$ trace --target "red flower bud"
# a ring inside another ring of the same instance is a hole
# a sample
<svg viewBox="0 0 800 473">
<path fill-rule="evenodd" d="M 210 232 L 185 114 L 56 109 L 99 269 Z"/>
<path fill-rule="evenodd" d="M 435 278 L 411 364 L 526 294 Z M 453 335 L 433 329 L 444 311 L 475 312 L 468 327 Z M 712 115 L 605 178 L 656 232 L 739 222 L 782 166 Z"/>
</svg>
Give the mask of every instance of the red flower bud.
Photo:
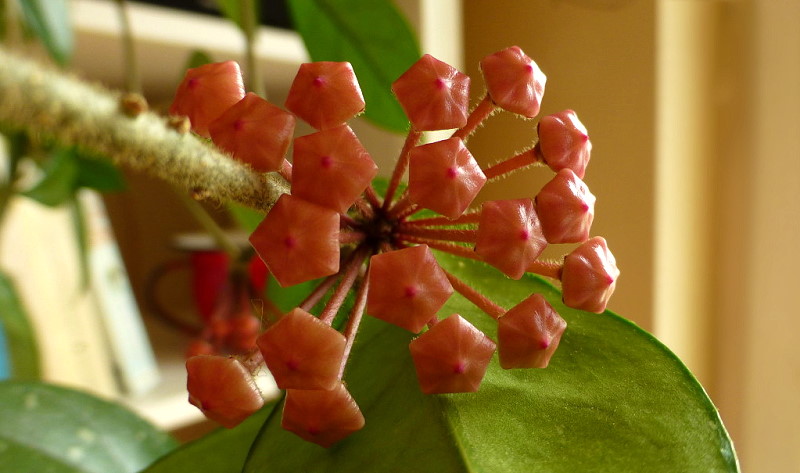
<svg viewBox="0 0 800 473">
<path fill-rule="evenodd" d="M 331 390 L 287 390 L 282 418 L 282 427 L 307 441 L 312 442 L 327 448 L 364 427 L 365 420 L 358 406 L 341 381 Z"/>
<path fill-rule="evenodd" d="M 554 178 L 544 186 L 536 197 L 535 202 L 544 235 L 549 243 L 574 243 L 586 241 L 589 235 L 594 216 L 595 197 L 589 190 L 585 183 L 569 168 L 564 168 L 558 172 Z"/>
<path fill-rule="evenodd" d="M 494 342 L 458 314 L 454 314 L 437 323 L 426 332 L 411 342 L 409 346 L 416 370 L 421 390 L 426 394 L 465 392 L 477 392 L 496 347 Z"/>
<path fill-rule="evenodd" d="M 346 341 L 343 335 L 311 314 L 299 308 L 295 308 L 281 318 L 258 337 L 257 343 L 266 364 L 273 376 L 278 387 L 282 389 L 333 389 L 339 382 L 339 374 Z"/>
<path fill-rule="evenodd" d="M 209 125 L 209 133 L 214 143 L 222 149 L 232 154 L 234 158 L 250 165 L 258 172 L 270 172 L 279 170 L 292 138 L 295 124 L 295 116 L 271 104 L 253 93 L 248 93 L 244 98 L 232 106 Z"/>
<path fill-rule="evenodd" d="M 561 278 L 564 303 L 570 307 L 597 313 L 603 312 L 614 289 L 620 273 L 613 255 L 608 249 L 606 241 L 601 237 L 595 237 L 588 240 L 565 257 Z"/>
<path fill-rule="evenodd" d="M 564 168 L 572 169 L 578 177 L 583 178 L 590 158 L 592 146 L 586 129 L 573 110 L 565 110 L 561 112 L 543 117 L 538 124 L 539 141 L 537 145 L 537 149 L 545 163 L 554 171 L 558 171 Z"/>
<path fill-rule="evenodd" d="M 232 60 L 224 62 L 208 64 L 195 68 L 187 70 L 184 78 L 178 88 L 173 102 L 169 110 L 170 115 L 187 116 L 191 122 L 192 128 L 199 136 L 210 137 L 208 126 L 226 110 L 243 98 L 245 93 L 241 74 L 238 64 Z"/>
<path fill-rule="evenodd" d="M 468 115 L 470 78 L 453 67 L 426 54 L 413 65 L 392 84 L 392 89 L 414 128 L 421 131 L 446 129 L 462 127 L 466 124 Z"/>
<path fill-rule="evenodd" d="M 545 89 L 546 77 L 535 63 L 516 45 L 488 56 L 481 60 L 480 66 L 490 97 L 495 104 L 508 111 L 522 115 L 528 118 L 532 118 L 539 114 L 541 100 Z"/>
<path fill-rule="evenodd" d="M 295 139 L 293 153 L 292 194 L 319 205 L 344 213 L 363 192 L 377 173 L 377 166 L 351 129 L 346 124 Z"/>
<path fill-rule="evenodd" d="M 227 357 L 208 355 L 190 357 L 186 362 L 187 376 L 187 389 L 189 393 L 189 402 L 199 408 L 206 417 L 219 423 L 228 428 L 234 427 L 240 423 L 263 406 L 263 399 L 256 385 L 250 372 L 236 359 Z"/>
<path fill-rule="evenodd" d="M 501 367 L 505 369 L 522 368 L 545 368 L 556 349 L 567 324 L 564 320 L 540 294 L 533 294 L 515 306 L 498 319 L 498 348 Z"/>
<path fill-rule="evenodd" d="M 455 218 L 461 215 L 472 202 L 487 180 L 483 172 L 460 138 L 452 138 L 416 147 L 410 151 L 409 178 L 408 190 L 410 199 L 421 206 L 439 213 L 450 218 Z"/>
<path fill-rule="evenodd" d="M 482 207 L 480 220 L 475 248 L 475 252 L 482 257 L 484 261 L 494 266 L 513 279 L 520 279 L 533 261 L 542 253 L 547 243 L 542 233 L 542 229 L 532 199 L 517 199 L 485 202 Z"/>
<path fill-rule="evenodd" d="M 285 104 L 286 108 L 318 130 L 340 125 L 364 110 L 365 102 L 352 67 L 349 62 L 314 62 L 301 65 L 289 91 Z"/>
<path fill-rule="evenodd" d="M 421 245 L 376 255 L 371 258 L 369 272 L 369 290 L 367 300 L 367 313 L 375 317 L 415 333 L 420 332 L 453 293 L 453 289 L 445 274 L 436 261 L 427 245 Z"/>
<path fill-rule="evenodd" d="M 250 237 L 250 242 L 281 286 L 286 287 L 313 279 L 334 274 L 339 270 L 339 214 L 332 210 L 309 202 L 289 194 L 283 194 Z"/>
</svg>

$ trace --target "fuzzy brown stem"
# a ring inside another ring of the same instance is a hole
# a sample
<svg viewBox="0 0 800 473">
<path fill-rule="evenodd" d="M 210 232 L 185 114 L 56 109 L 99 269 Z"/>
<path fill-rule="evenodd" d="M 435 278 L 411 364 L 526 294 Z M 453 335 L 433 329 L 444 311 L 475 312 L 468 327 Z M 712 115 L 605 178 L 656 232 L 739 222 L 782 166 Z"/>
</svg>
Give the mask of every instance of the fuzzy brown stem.
<svg viewBox="0 0 800 473">
<path fill-rule="evenodd" d="M 120 111 L 119 95 L 99 87 L 89 85 L 77 79 L 13 56 L 0 49 L 0 122 L 11 128 L 24 131 L 35 139 L 53 139 L 65 145 L 76 146 L 93 153 L 107 156 L 115 163 L 146 172 L 198 195 L 224 202 L 235 201 L 247 206 L 265 211 L 270 209 L 280 195 L 289 191 L 288 183 L 279 175 L 272 173 L 261 175 L 221 153 L 193 135 L 180 133 L 170 128 L 165 119 L 149 112 L 130 118 Z"/>
</svg>

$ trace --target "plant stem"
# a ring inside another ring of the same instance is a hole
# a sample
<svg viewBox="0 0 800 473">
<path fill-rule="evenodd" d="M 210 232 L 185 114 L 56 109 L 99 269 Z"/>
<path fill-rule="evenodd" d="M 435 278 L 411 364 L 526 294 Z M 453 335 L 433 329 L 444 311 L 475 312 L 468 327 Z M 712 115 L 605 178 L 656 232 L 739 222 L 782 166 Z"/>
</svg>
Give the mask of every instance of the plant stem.
<svg viewBox="0 0 800 473">
<path fill-rule="evenodd" d="M 245 39 L 245 60 L 247 65 L 248 85 L 250 90 L 260 96 L 266 99 L 264 84 L 260 76 L 259 65 L 255 50 L 255 42 L 258 29 L 258 21 L 255 0 L 241 0 L 241 25 Z"/>
<path fill-rule="evenodd" d="M 214 240 L 219 247 L 227 254 L 231 262 L 237 262 L 241 255 L 241 251 L 239 247 L 233 243 L 227 234 L 208 213 L 201 204 L 176 188 L 176 193 L 186 208 L 193 217 Z"/>
<path fill-rule="evenodd" d="M 506 311 L 505 309 L 489 299 L 449 272 L 445 271 L 447 277 L 454 289 L 480 309 L 490 316 L 496 319 L 500 318 Z"/>
<path fill-rule="evenodd" d="M 0 48 L 0 121 L 37 139 L 53 139 L 67 146 L 72 145 L 94 153 L 107 156 L 116 163 L 147 172 L 188 191 L 200 194 L 222 202 L 235 201 L 253 208 L 266 211 L 272 207 L 280 195 L 289 191 L 288 183 L 276 173 L 261 175 L 234 161 L 193 135 L 179 133 L 168 126 L 165 119 L 149 112 L 130 118 L 120 111 L 118 95 L 96 86 L 92 86 L 58 72 L 12 56 Z"/>
<path fill-rule="evenodd" d="M 125 88 L 127 92 L 141 94 L 142 90 L 141 77 L 134 45 L 134 41 L 128 13 L 126 0 L 117 0 L 119 20 L 122 34 L 121 35 L 123 50 L 125 78 Z"/>
</svg>

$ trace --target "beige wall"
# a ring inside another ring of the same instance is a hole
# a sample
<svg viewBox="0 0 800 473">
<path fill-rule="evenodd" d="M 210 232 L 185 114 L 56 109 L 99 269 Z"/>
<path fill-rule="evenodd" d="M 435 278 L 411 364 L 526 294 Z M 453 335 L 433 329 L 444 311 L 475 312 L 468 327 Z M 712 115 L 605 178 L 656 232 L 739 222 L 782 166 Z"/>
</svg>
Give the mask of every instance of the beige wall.
<svg viewBox="0 0 800 473">
<path fill-rule="evenodd" d="M 598 199 L 593 234 L 605 236 L 623 272 L 609 308 L 652 330 L 654 164 L 655 8 L 653 2 L 590 2 L 479 0 L 464 0 L 466 70 L 472 76 L 476 95 L 484 92 L 476 64 L 483 56 L 512 45 L 518 45 L 533 58 L 548 77 L 542 108 L 543 115 L 569 108 L 574 109 L 588 129 L 593 143 L 593 154 L 585 180 Z M 479 160 L 490 162 L 506 157 L 528 145 L 535 137 L 535 121 L 524 121 L 503 114 L 494 118 L 470 140 L 470 147 Z M 523 195 L 533 196 L 552 174 L 547 170 L 539 168 L 523 175 L 514 176 L 484 193 L 484 198 L 508 198 Z M 590 3 L 598 6 L 581 6 Z"/>
</svg>

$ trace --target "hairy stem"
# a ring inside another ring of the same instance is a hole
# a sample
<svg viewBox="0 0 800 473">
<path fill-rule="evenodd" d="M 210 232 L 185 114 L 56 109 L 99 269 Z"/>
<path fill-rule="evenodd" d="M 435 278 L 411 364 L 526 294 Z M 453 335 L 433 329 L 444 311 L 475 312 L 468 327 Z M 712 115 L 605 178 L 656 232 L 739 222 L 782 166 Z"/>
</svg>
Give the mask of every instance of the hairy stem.
<svg viewBox="0 0 800 473">
<path fill-rule="evenodd" d="M 283 178 L 273 173 L 261 175 L 221 153 L 193 135 L 180 133 L 170 128 L 165 119 L 149 112 L 130 118 L 120 111 L 118 95 L 55 71 L 15 57 L 0 49 L 0 122 L 11 128 L 24 131 L 34 139 L 53 139 L 65 145 L 73 145 L 94 153 L 107 156 L 116 163 L 135 169 L 144 171 L 195 194 L 221 201 L 236 201 L 244 205 L 265 211 L 270 209 L 280 195 L 289 191 L 289 186 Z"/>
</svg>

